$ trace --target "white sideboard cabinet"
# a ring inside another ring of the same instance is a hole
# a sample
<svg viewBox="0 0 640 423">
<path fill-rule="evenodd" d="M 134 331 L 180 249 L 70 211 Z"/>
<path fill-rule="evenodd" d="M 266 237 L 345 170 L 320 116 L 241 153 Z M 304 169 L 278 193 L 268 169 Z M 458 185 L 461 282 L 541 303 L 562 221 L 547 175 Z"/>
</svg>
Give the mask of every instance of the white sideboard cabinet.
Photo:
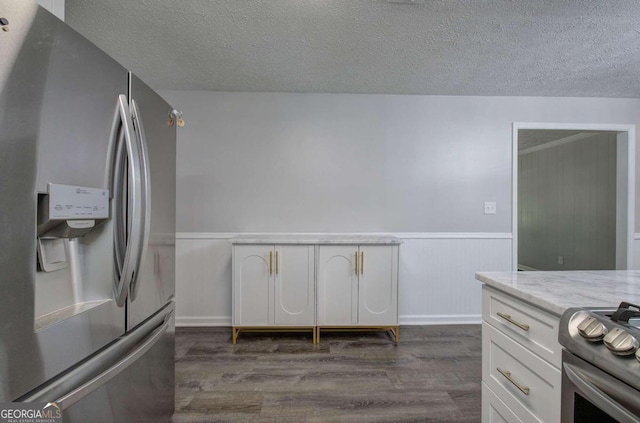
<svg viewBox="0 0 640 423">
<path fill-rule="evenodd" d="M 273 329 L 284 330 L 307 329 L 313 331 L 315 341 L 315 245 L 234 245 L 233 250 L 233 339 L 235 343 L 239 331 L 269 327 Z"/>
<path fill-rule="evenodd" d="M 394 331 L 394 336 L 398 336 L 398 303 L 397 299 L 398 281 L 398 245 L 320 245 L 319 250 L 318 275 L 318 327 L 329 329 L 336 327 L 355 326 L 387 329 Z"/>
<path fill-rule="evenodd" d="M 235 344 L 240 331 L 312 331 L 314 344 L 320 341 L 320 330 L 383 330 L 391 332 L 397 344 L 399 337 L 398 314 L 398 277 L 399 245 L 401 241 L 393 237 L 348 236 L 259 235 L 244 235 L 232 239 L 232 309 L 232 339 Z"/>
</svg>

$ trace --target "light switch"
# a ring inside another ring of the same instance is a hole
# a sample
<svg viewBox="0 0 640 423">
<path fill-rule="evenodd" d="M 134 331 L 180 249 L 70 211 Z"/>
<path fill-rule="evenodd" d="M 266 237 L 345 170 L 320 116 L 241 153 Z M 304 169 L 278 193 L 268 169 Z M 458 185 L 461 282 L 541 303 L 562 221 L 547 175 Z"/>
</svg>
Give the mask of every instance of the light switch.
<svg viewBox="0 0 640 423">
<path fill-rule="evenodd" d="M 484 214 L 488 215 L 491 214 L 495 214 L 497 213 L 497 209 L 496 202 L 485 202 L 484 205 Z"/>
</svg>

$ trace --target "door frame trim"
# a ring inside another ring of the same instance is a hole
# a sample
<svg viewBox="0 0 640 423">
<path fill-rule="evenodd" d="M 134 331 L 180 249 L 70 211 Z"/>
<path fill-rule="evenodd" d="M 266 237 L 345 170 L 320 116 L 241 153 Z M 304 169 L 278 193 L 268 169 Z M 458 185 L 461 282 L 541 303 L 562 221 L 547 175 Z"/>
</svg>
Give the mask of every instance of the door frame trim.
<svg viewBox="0 0 640 423">
<path fill-rule="evenodd" d="M 512 128 L 512 271 L 517 271 L 518 267 L 518 145 L 518 130 L 523 129 L 552 130 L 581 130 L 626 132 L 628 145 L 628 160 L 627 165 L 628 169 L 627 194 L 627 230 L 626 269 L 633 269 L 633 246 L 635 235 L 635 182 L 636 126 L 632 124 L 604 124 L 554 123 L 514 122 Z"/>
</svg>

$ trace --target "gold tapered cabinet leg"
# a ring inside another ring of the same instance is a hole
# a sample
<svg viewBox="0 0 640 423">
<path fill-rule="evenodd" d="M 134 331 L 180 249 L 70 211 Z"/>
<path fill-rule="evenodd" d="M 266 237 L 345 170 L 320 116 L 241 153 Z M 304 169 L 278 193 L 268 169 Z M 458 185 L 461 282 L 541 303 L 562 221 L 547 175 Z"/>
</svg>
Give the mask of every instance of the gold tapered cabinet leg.
<svg viewBox="0 0 640 423">
<path fill-rule="evenodd" d="M 320 328 L 318 327 L 316 327 L 316 344 L 319 344 L 320 342 Z"/>
<path fill-rule="evenodd" d="M 312 329 L 313 333 L 313 344 L 314 344 L 318 343 L 316 341 L 317 333 L 316 335 L 317 328 L 315 327 Z"/>
<path fill-rule="evenodd" d="M 399 326 L 396 326 L 395 331 L 395 342 L 397 346 L 399 342 Z"/>
<path fill-rule="evenodd" d="M 237 342 L 238 330 L 234 327 L 232 327 L 232 343 L 235 345 Z"/>
</svg>

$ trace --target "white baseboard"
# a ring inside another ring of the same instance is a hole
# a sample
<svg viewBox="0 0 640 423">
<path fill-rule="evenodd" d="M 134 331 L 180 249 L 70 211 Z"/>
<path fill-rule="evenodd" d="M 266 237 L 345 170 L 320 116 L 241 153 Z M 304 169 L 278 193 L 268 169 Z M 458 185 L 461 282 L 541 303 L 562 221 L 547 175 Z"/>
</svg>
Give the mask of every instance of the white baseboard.
<svg viewBox="0 0 640 423">
<path fill-rule="evenodd" d="M 476 315 L 411 315 L 399 316 L 399 321 L 400 325 L 441 325 L 464 324 L 480 324 L 482 320 L 482 316 L 480 314 Z"/>
<path fill-rule="evenodd" d="M 480 324 L 482 319 L 481 315 L 410 315 L 398 317 L 400 325 L 440 325 L 463 324 Z M 176 316 L 176 327 L 231 327 L 231 316 L 188 316 L 184 317 Z"/>
<path fill-rule="evenodd" d="M 230 327 L 232 321 L 231 316 L 176 316 L 175 323 L 176 328 L 177 327 Z"/>
</svg>

